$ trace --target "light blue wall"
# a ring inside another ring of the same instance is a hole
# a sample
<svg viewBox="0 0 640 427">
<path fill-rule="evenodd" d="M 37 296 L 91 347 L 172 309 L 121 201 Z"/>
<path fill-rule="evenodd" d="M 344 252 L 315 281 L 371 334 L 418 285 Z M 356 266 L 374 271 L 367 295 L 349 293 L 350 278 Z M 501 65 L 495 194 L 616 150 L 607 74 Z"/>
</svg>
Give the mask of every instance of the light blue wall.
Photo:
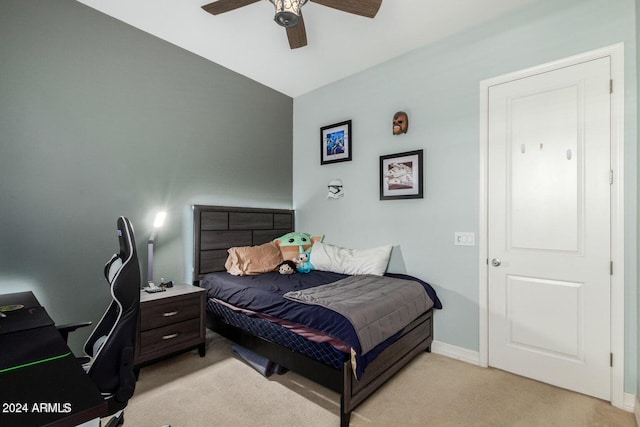
<svg viewBox="0 0 640 427">
<path fill-rule="evenodd" d="M 169 217 L 157 240 L 155 277 L 182 281 L 191 279 L 192 232 L 190 207 L 193 203 L 291 208 L 292 99 L 284 95 L 100 13 L 73 0 L 0 0 L 0 292 L 33 291 L 58 323 L 99 319 L 110 298 L 102 273 L 103 265 L 117 249 L 116 217 L 126 214 L 134 223 L 143 273 L 146 269 L 146 244 L 156 209 L 167 208 Z M 72 337 L 72 348 L 78 352 L 85 331 Z"/>
<path fill-rule="evenodd" d="M 625 42 L 625 156 L 626 240 L 625 323 L 625 389 L 632 393 L 636 390 L 637 346 L 636 310 L 637 306 L 637 239 L 636 48 L 634 0 L 554 0 L 545 2 L 456 36 L 422 48 L 356 75 L 294 99 L 294 171 L 293 200 L 297 212 L 297 230 L 326 234 L 325 242 L 357 248 L 386 244 L 395 244 L 390 270 L 405 271 L 427 280 L 436 287 L 443 301 L 444 310 L 436 313 L 435 339 L 473 351 L 479 351 L 478 305 L 479 281 L 478 247 L 454 246 L 454 231 L 479 231 L 479 84 L 482 80 L 620 42 Z M 424 148 L 425 162 L 424 200 L 379 201 L 379 155 Z M 319 158 L 319 127 L 347 119 L 353 119 L 353 161 L 321 166 Z M 408 135 L 392 136 L 391 119 L 398 109 L 409 112 L 410 126 Z M 326 200 L 327 182 L 334 178 L 343 179 L 345 198 L 338 200 Z"/>
</svg>

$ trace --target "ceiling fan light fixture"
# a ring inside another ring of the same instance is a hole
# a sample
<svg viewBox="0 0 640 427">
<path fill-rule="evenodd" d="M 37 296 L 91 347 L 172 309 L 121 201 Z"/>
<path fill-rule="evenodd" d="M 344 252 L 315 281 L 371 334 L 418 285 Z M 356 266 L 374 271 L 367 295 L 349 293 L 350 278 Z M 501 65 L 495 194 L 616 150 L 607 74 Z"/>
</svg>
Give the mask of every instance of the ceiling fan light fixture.
<svg viewBox="0 0 640 427">
<path fill-rule="evenodd" d="M 270 0 L 274 5 L 276 9 L 275 17 L 274 18 L 275 22 L 284 27 L 292 27 L 297 25 L 299 21 L 301 7 L 309 0 Z"/>
</svg>

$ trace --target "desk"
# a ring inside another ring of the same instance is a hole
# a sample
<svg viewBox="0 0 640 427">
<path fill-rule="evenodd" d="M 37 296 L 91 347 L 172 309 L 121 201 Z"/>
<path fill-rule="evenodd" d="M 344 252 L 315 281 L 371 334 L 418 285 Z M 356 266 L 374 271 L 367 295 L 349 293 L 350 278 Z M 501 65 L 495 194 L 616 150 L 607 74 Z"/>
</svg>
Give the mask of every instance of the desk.
<svg viewBox="0 0 640 427">
<path fill-rule="evenodd" d="M 107 415 L 107 405 L 97 388 L 79 363 L 55 327 L 54 323 L 30 291 L 11 294 L 0 295 L 0 306 L 19 304 L 25 306 L 17 310 L 6 312 L 7 317 L 0 317 L 0 426 L 53 426 L 60 427 L 73 426 Z"/>
</svg>

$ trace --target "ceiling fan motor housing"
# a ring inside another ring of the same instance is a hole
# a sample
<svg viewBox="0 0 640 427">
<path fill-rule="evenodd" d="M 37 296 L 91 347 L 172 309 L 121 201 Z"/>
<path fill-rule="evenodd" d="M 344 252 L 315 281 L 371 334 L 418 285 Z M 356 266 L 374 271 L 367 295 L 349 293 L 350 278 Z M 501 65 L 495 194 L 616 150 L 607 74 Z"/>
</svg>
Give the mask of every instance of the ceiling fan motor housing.
<svg viewBox="0 0 640 427">
<path fill-rule="evenodd" d="M 276 11 L 274 19 L 278 24 L 284 27 L 292 27 L 297 25 L 299 21 L 301 7 L 309 0 L 269 0 L 274 4 Z"/>
</svg>

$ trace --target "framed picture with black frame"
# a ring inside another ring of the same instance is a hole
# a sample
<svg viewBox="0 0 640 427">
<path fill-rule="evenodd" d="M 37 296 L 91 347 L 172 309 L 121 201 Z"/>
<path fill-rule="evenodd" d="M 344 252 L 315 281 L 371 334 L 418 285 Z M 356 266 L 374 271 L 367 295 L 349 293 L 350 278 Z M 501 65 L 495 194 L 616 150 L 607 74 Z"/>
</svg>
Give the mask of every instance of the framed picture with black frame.
<svg viewBox="0 0 640 427">
<path fill-rule="evenodd" d="M 423 150 L 412 151 L 380 156 L 380 200 L 410 199 L 423 198 Z"/>
<path fill-rule="evenodd" d="M 320 128 L 320 134 L 321 165 L 347 161 L 352 161 L 352 139 L 351 120 L 342 122 L 322 127 Z"/>
</svg>

